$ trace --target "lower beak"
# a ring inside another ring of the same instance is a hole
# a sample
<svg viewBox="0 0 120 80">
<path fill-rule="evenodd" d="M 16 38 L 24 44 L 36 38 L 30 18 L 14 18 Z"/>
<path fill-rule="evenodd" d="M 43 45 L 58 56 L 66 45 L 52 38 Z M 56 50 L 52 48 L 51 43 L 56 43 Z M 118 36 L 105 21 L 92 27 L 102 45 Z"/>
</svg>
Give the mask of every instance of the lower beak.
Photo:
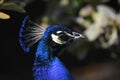
<svg viewBox="0 0 120 80">
<path fill-rule="evenodd" d="M 81 34 L 76 32 L 72 32 L 73 34 L 74 39 L 85 38 L 85 36 Z"/>
</svg>

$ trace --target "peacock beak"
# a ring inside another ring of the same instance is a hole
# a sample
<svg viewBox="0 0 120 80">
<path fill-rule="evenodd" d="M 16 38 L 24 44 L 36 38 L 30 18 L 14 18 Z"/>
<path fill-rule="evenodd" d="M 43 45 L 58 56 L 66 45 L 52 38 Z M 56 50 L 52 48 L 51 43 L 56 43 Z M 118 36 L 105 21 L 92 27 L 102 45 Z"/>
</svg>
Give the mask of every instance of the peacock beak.
<svg viewBox="0 0 120 80">
<path fill-rule="evenodd" d="M 76 32 L 72 32 L 73 34 L 74 39 L 85 38 L 85 36 L 81 34 Z"/>
</svg>

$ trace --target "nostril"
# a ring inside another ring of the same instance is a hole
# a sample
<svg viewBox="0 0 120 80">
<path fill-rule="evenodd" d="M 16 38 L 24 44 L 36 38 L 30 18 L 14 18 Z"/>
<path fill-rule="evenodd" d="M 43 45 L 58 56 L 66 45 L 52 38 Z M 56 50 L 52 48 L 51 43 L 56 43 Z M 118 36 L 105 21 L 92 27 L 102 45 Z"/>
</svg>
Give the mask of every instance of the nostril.
<svg viewBox="0 0 120 80">
<path fill-rule="evenodd" d="M 75 32 L 73 32 L 73 35 L 75 39 L 81 38 L 85 38 L 85 36 L 79 33 Z"/>
</svg>

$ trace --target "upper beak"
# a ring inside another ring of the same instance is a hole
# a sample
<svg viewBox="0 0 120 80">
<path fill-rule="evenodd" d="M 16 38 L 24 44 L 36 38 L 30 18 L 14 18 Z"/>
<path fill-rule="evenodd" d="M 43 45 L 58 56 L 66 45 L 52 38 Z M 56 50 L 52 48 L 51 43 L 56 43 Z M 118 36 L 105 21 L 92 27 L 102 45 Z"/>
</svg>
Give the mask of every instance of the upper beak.
<svg viewBox="0 0 120 80">
<path fill-rule="evenodd" d="M 74 39 L 85 38 L 85 36 L 81 34 L 76 32 L 72 32 L 73 34 Z"/>
</svg>

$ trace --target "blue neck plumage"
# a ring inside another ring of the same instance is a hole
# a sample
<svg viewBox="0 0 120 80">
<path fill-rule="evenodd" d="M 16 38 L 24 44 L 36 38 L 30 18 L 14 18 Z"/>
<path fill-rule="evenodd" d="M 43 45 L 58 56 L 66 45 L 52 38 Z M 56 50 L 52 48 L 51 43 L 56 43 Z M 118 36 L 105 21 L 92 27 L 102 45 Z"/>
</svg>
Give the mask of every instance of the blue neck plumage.
<svg viewBox="0 0 120 80">
<path fill-rule="evenodd" d="M 43 80 L 41 79 L 47 80 L 45 76 L 47 76 L 48 72 L 48 68 L 52 62 L 53 58 L 50 54 L 49 48 L 48 47 L 43 39 L 41 39 L 38 44 L 35 56 L 34 64 L 33 67 L 34 65 L 33 69 L 35 78 L 35 80 Z"/>
<path fill-rule="evenodd" d="M 53 59 L 54 57 L 58 55 L 58 54 L 66 45 L 67 44 L 62 45 L 59 45 L 54 42 L 50 39 L 46 38 L 48 39 L 45 38 L 43 38 L 39 41 L 36 53 L 36 58 L 38 58 L 42 61 L 46 61 L 49 60 L 49 61 Z"/>
<path fill-rule="evenodd" d="M 73 77 L 72 76 L 66 68 L 62 63 L 57 57 L 53 55 L 54 53 L 55 55 L 56 51 L 60 51 L 61 49 L 60 47 L 54 50 L 53 47 L 49 47 L 49 45 L 47 45 L 51 43 L 48 43 L 43 39 L 41 39 L 41 40 L 38 44 L 38 45 L 35 58 L 33 70 L 34 72 L 35 80 L 73 80 Z"/>
<path fill-rule="evenodd" d="M 44 41 L 45 40 L 41 40 L 38 44 L 38 45 L 35 57 L 35 61 L 37 61 L 37 62 L 42 64 L 43 65 L 47 63 L 52 60 L 52 55 L 51 55 L 48 47 Z"/>
<path fill-rule="evenodd" d="M 55 54 L 57 54 L 61 50 L 61 48 L 57 46 L 55 46 L 55 48 L 54 47 L 51 47 L 51 45 L 56 45 L 49 41 L 48 40 L 46 41 L 46 39 L 41 39 L 38 44 L 37 51 L 36 50 L 35 61 L 37 61 L 37 63 L 41 64 L 41 65 L 46 65 L 47 64 L 48 65 L 48 63 L 50 63 L 55 58 L 56 55 Z M 56 48 L 56 47 L 58 47 L 58 48 Z M 53 48 L 54 48 L 54 49 Z M 56 50 L 57 49 L 57 50 Z"/>
</svg>

